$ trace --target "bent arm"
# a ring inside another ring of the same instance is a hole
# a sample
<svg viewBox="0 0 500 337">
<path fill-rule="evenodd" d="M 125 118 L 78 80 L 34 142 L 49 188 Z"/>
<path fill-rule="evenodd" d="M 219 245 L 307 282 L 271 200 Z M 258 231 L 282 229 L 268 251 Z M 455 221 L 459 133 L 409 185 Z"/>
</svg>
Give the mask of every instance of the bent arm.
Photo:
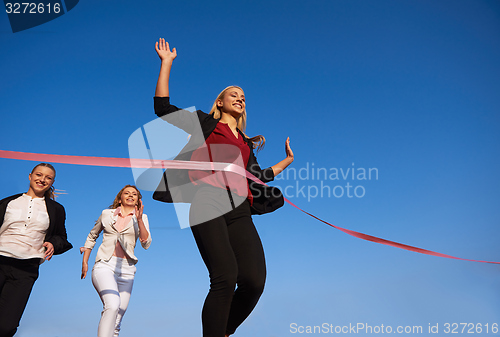
<svg viewBox="0 0 500 337">
<path fill-rule="evenodd" d="M 93 249 L 96 243 L 97 238 L 99 237 L 100 233 L 103 229 L 102 222 L 102 213 L 101 215 L 96 222 L 94 226 L 88 235 L 86 241 L 84 245 L 81 249 L 84 248 L 91 250 Z"/>
<path fill-rule="evenodd" d="M 151 237 L 149 231 L 149 226 L 146 214 L 143 213 L 144 207 L 144 203 L 143 205 L 142 200 L 140 200 L 138 205 L 135 206 L 135 214 L 137 219 L 139 230 L 139 239 L 144 249 L 148 249 L 151 242 Z"/>
<path fill-rule="evenodd" d="M 138 220 L 139 232 L 139 239 L 141 244 L 144 249 L 148 249 L 149 248 L 152 241 L 151 235 L 149 229 L 149 224 L 147 216 L 144 213 L 141 220 Z"/>
<path fill-rule="evenodd" d="M 58 255 L 63 253 L 69 250 L 73 247 L 71 243 L 67 240 L 67 234 L 65 226 L 65 222 L 66 216 L 65 210 L 63 206 L 59 204 L 55 204 L 54 208 L 56 213 L 50 212 L 49 217 L 54 215 L 54 219 L 51 219 L 54 225 L 53 230 L 48 233 L 47 234 L 44 241 L 44 246 L 47 242 L 51 244 L 53 248 L 53 255 Z"/>
<path fill-rule="evenodd" d="M 88 263 L 89 257 L 99 235 L 103 228 L 101 218 L 102 220 L 102 213 L 96 222 L 94 226 L 88 235 L 85 243 L 83 247 L 80 247 L 80 253 L 83 253 L 81 279 L 85 279 L 88 269 Z"/>
</svg>

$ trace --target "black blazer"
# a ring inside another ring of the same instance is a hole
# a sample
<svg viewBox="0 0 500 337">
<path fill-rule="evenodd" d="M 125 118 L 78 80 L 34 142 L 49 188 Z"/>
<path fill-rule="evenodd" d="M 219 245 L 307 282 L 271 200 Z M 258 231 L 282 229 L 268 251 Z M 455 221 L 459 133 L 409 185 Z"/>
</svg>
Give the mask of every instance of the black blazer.
<svg viewBox="0 0 500 337">
<path fill-rule="evenodd" d="M 66 216 L 64 207 L 55 201 L 46 197 L 45 200 L 47 210 L 49 217 L 49 225 L 44 242 L 50 242 L 54 247 L 54 255 L 61 254 L 72 248 L 72 244 L 67 241 L 67 236 L 65 226 L 65 220 Z M 17 194 L 0 200 L 0 229 L 3 224 L 6 210 L 9 202 L 21 196 L 23 194 Z"/>
<path fill-rule="evenodd" d="M 189 142 L 175 159 L 189 161 L 194 150 L 199 148 L 214 130 L 219 120 L 210 115 L 199 110 L 194 113 L 183 111 L 177 107 L 170 104 L 169 97 L 154 97 L 154 108 L 157 115 L 171 124 L 183 130 L 191 135 Z M 191 184 L 189 177 L 188 170 L 173 170 L 169 172 L 169 181 L 174 181 L 177 186 L 182 186 L 182 188 L 177 190 L 178 195 L 172 196 L 167 181 L 166 171 L 164 173 L 161 181 L 153 195 L 153 199 L 164 202 L 191 202 L 196 191 L 195 185 Z M 259 184 L 247 178 L 253 198 L 252 214 L 262 214 L 271 212 L 284 205 L 284 199 L 282 193 L 278 188 Z M 250 154 L 246 170 L 265 183 L 274 180 L 274 173 L 271 167 L 262 170 L 259 165 L 254 154 L 252 142 L 238 130 L 240 134 L 246 141 L 250 149 Z M 196 132 L 197 125 L 201 125 L 201 132 Z M 172 114 L 177 111 L 180 113 Z"/>
</svg>

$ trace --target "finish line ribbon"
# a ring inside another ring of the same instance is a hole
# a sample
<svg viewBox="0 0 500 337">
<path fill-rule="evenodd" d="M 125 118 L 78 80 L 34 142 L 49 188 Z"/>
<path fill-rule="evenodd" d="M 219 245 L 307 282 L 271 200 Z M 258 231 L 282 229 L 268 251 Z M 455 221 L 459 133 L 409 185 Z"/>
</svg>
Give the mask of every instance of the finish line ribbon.
<svg viewBox="0 0 500 337">
<path fill-rule="evenodd" d="M 263 182 L 241 167 L 233 164 L 227 163 L 200 162 L 190 161 L 137 159 L 127 158 L 94 157 L 84 156 L 58 155 L 30 153 L 0 150 L 0 158 L 66 164 L 108 167 L 131 168 L 184 169 L 195 170 L 208 170 L 232 172 L 252 180 L 258 183 L 265 185 Z M 477 262 L 495 264 L 500 264 L 500 262 L 476 260 L 461 258 L 424 249 L 388 240 L 347 229 L 332 224 L 304 210 L 297 206 L 288 199 L 284 198 L 286 202 L 295 208 L 315 219 L 356 238 L 427 255 L 472 262 Z"/>
</svg>

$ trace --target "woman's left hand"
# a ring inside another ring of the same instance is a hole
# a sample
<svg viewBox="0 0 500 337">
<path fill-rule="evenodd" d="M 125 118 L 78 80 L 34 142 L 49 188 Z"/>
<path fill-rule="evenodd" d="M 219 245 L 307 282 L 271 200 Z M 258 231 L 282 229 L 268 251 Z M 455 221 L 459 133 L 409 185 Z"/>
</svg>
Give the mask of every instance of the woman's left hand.
<svg viewBox="0 0 500 337">
<path fill-rule="evenodd" d="M 141 199 L 140 201 L 139 199 L 138 205 L 135 206 L 135 210 L 136 216 L 138 220 L 142 220 L 142 218 L 144 206 Z"/>
<path fill-rule="evenodd" d="M 292 163 L 294 159 L 294 155 L 292 150 L 291 150 L 289 137 L 287 137 L 285 144 L 285 148 L 286 158 L 271 167 L 273 171 L 274 176 L 276 176 L 279 174 L 287 167 Z"/>
<path fill-rule="evenodd" d="M 142 242 L 146 242 L 149 236 L 149 234 L 147 228 L 146 228 L 142 219 L 144 206 L 141 199 L 140 199 L 138 205 L 136 205 L 135 210 L 140 232 L 139 236 L 139 240 Z"/>
<path fill-rule="evenodd" d="M 44 242 L 42 246 L 46 248 L 45 254 L 44 257 L 48 262 L 50 260 L 54 253 L 54 248 L 52 244 L 53 243 L 48 242 Z"/>
<path fill-rule="evenodd" d="M 290 158 L 292 162 L 294 158 L 294 156 L 293 152 L 290 146 L 290 140 L 288 136 L 287 139 L 285 143 L 285 149 L 286 155 L 289 160 Z"/>
</svg>

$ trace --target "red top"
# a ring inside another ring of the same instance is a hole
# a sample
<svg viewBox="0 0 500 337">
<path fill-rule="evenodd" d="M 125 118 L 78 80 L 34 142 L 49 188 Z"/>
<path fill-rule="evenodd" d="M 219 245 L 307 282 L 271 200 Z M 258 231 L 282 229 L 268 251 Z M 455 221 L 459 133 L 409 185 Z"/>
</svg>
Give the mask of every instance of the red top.
<svg viewBox="0 0 500 337">
<path fill-rule="evenodd" d="M 246 168 L 250 154 L 250 148 L 240 133 L 237 138 L 227 124 L 219 122 L 214 130 L 209 136 L 201 147 L 194 151 L 191 158 L 192 161 L 201 161 L 230 163 Z M 252 204 L 253 199 L 246 178 L 231 172 L 215 171 L 189 171 L 190 180 L 196 185 L 204 183 L 217 187 L 230 190 L 240 196 L 246 196 Z"/>
</svg>

